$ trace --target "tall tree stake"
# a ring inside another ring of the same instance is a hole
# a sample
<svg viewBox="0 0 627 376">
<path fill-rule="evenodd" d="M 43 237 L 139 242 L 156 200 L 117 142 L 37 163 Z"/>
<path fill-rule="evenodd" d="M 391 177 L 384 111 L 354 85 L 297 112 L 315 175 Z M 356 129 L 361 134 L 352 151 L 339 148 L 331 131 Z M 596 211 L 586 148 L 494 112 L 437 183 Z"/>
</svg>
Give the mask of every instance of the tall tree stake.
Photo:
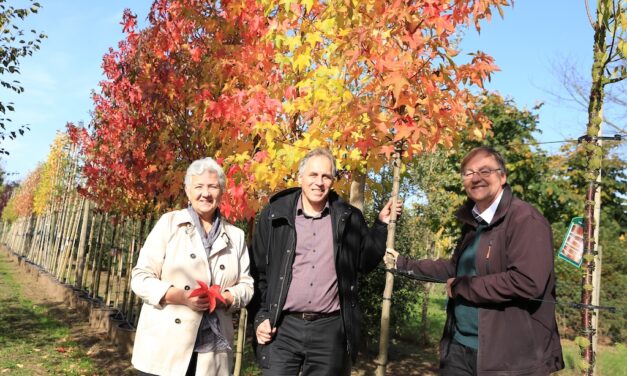
<svg viewBox="0 0 627 376">
<path fill-rule="evenodd" d="M 394 280 L 393 273 L 388 270 L 386 273 L 386 281 L 383 296 L 381 320 L 381 327 L 379 345 L 379 356 L 376 362 L 377 366 L 376 375 L 381 376 L 385 375 L 385 371 L 388 360 L 389 328 L 390 318 L 391 299 L 393 290 Z M 401 157 L 400 156 L 401 150 L 399 146 L 395 152 L 393 160 L 393 178 L 391 215 L 390 222 L 388 226 L 388 230 L 386 248 L 390 249 L 394 249 L 394 242 L 396 226 L 396 205 L 398 200 L 398 196 L 400 183 Z"/>
</svg>

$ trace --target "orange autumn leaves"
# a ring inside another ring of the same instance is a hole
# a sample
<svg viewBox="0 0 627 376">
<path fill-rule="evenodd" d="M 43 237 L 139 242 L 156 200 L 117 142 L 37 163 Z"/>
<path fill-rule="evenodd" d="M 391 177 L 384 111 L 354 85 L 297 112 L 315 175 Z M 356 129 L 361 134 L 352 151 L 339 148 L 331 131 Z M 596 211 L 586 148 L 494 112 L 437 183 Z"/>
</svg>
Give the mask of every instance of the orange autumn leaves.
<svg viewBox="0 0 627 376">
<path fill-rule="evenodd" d="M 273 191 L 295 184 L 296 163 L 309 148 L 329 145 L 343 170 L 364 172 L 380 170 L 398 140 L 407 144 L 407 158 L 440 146 L 452 147 L 463 131 L 481 137 L 489 126 L 487 119 L 476 111 L 477 96 L 473 94 L 496 69 L 491 57 L 477 51 L 467 63 L 456 63 L 457 52 L 452 42 L 458 30 L 490 17 L 492 9 L 508 5 L 506 0 L 447 1 L 427 0 L 409 2 L 399 1 L 230 0 L 217 2 L 196 0 L 154 1 L 146 28 L 137 31 L 135 15 L 126 11 L 122 25 L 128 37 L 102 59 L 106 77 L 94 98 L 95 110 L 92 125 L 87 129 L 71 128 L 71 137 L 83 150 L 86 191 L 100 206 L 131 214 L 174 207 L 183 202 L 182 178 L 189 161 L 208 155 L 219 158 L 229 178 L 222 209 L 228 219 L 251 218 Z"/>
</svg>

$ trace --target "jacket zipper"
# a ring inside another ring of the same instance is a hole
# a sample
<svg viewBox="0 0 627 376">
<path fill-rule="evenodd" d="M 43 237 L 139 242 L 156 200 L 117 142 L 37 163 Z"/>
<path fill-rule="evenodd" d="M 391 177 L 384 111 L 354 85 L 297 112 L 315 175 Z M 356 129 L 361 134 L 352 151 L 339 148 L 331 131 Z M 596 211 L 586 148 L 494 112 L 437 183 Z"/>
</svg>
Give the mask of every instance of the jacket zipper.
<svg viewBox="0 0 627 376">
<path fill-rule="evenodd" d="M 336 276 L 338 267 L 337 261 L 340 257 L 341 247 L 341 232 L 340 230 L 343 219 L 345 223 L 346 217 L 342 214 L 338 219 L 336 229 L 336 234 L 337 244 L 336 246 L 337 252 L 335 256 L 336 268 Z M 348 336 L 350 336 L 349 324 L 345 322 L 343 313 L 344 311 L 342 306 L 347 303 L 345 303 L 341 293 L 339 293 L 340 305 L 340 314 L 344 329 Z M 346 349 L 348 354 L 352 353 L 351 343 L 348 339 L 346 342 Z M 338 284 L 338 293 L 342 288 L 342 281 L 340 277 L 341 276 L 337 276 Z M 350 293 L 348 298 L 351 299 Z"/>
<path fill-rule="evenodd" d="M 283 295 L 285 284 L 287 277 L 287 269 L 289 265 L 290 267 L 289 257 L 290 259 L 291 255 L 290 253 L 294 250 L 288 249 L 287 251 L 288 255 L 286 257 L 284 270 L 282 274 L 283 278 L 283 279 L 281 283 L 281 287 L 279 292 L 278 299 L 279 299 L 276 304 L 276 311 L 274 320 L 273 325 L 277 324 L 280 313 L 279 308 L 278 306 Z M 292 242 L 293 246 L 295 242 Z M 296 248 L 294 247 L 289 247 L 292 248 Z M 294 236 L 293 234 L 292 232 L 292 236 Z"/>
</svg>

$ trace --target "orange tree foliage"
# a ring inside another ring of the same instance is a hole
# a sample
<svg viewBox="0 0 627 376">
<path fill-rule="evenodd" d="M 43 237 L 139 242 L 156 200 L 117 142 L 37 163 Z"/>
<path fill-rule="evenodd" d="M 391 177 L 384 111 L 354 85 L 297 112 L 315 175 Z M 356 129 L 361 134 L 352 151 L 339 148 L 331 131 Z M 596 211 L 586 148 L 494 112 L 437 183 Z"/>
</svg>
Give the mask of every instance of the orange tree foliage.
<svg viewBox="0 0 627 376">
<path fill-rule="evenodd" d="M 271 192 L 294 184 L 296 163 L 307 150 L 319 146 L 330 146 L 343 170 L 365 172 L 378 171 L 399 141 L 407 144 L 406 156 L 410 158 L 441 145 L 449 147 L 458 142 L 461 131 L 481 138 L 489 126 L 487 119 L 476 111 L 472 88 L 479 88 L 496 68 L 489 56 L 477 51 L 466 64 L 457 64 L 451 41 L 460 27 L 479 26 L 479 20 L 490 17 L 492 8 L 507 5 L 507 0 L 403 1 L 230 0 L 217 2 L 197 0 L 154 1 L 147 28 L 137 32 L 135 16 L 127 10 L 123 23 L 127 38 L 103 58 L 105 76 L 100 93 L 94 95 L 95 116 L 90 129 L 69 128 L 72 139 L 81 145 L 85 160 L 83 172 L 87 180 L 87 191 L 102 207 L 131 212 L 172 207 L 181 201 L 183 172 L 191 160 L 208 155 L 217 157 L 226 168 L 229 184 L 222 211 L 230 218 L 251 217 Z"/>
<path fill-rule="evenodd" d="M 7 203 L 2 214 L 2 221 L 11 222 L 19 218 L 24 218 L 33 214 L 33 207 L 35 191 L 39 183 L 41 176 L 43 167 L 40 165 L 24 179 L 24 181 L 15 189 L 13 194 Z"/>
</svg>

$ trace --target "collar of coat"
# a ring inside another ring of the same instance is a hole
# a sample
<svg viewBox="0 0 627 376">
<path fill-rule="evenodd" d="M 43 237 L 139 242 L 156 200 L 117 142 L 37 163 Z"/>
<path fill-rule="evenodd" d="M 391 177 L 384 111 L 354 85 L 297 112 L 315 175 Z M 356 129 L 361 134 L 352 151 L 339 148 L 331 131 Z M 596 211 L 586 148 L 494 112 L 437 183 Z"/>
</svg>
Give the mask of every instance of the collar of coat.
<svg viewBox="0 0 627 376">
<path fill-rule="evenodd" d="M 301 192 L 301 187 L 293 187 L 279 192 L 271 197 L 269 201 L 269 217 L 272 219 L 281 218 L 285 218 L 292 222 L 292 220 L 295 216 L 298 199 L 300 198 Z M 344 215 L 348 215 L 352 211 L 353 207 L 343 200 L 339 196 L 335 191 L 331 190 L 328 196 L 328 202 L 331 213 L 339 209 L 344 211 Z"/>
<path fill-rule="evenodd" d="M 503 195 L 492 220 L 488 227 L 492 227 L 501 222 L 507 213 L 514 197 L 511 190 L 511 187 L 506 183 L 503 188 Z M 474 201 L 469 199 L 460 207 L 456 213 L 456 216 L 462 223 L 467 224 L 475 228 L 477 227 L 477 223 L 472 213 L 472 210 L 475 205 Z"/>
<path fill-rule="evenodd" d="M 175 211 L 173 219 L 173 224 L 178 227 L 185 226 L 186 228 L 186 232 L 192 239 L 194 235 L 198 237 L 198 241 L 202 243 L 200 236 L 196 230 L 192 219 L 187 209 Z M 227 231 L 226 220 L 222 217 L 220 228 L 220 233 L 211 248 L 210 257 L 221 250 L 226 248 L 230 241 L 230 238 Z"/>
</svg>

